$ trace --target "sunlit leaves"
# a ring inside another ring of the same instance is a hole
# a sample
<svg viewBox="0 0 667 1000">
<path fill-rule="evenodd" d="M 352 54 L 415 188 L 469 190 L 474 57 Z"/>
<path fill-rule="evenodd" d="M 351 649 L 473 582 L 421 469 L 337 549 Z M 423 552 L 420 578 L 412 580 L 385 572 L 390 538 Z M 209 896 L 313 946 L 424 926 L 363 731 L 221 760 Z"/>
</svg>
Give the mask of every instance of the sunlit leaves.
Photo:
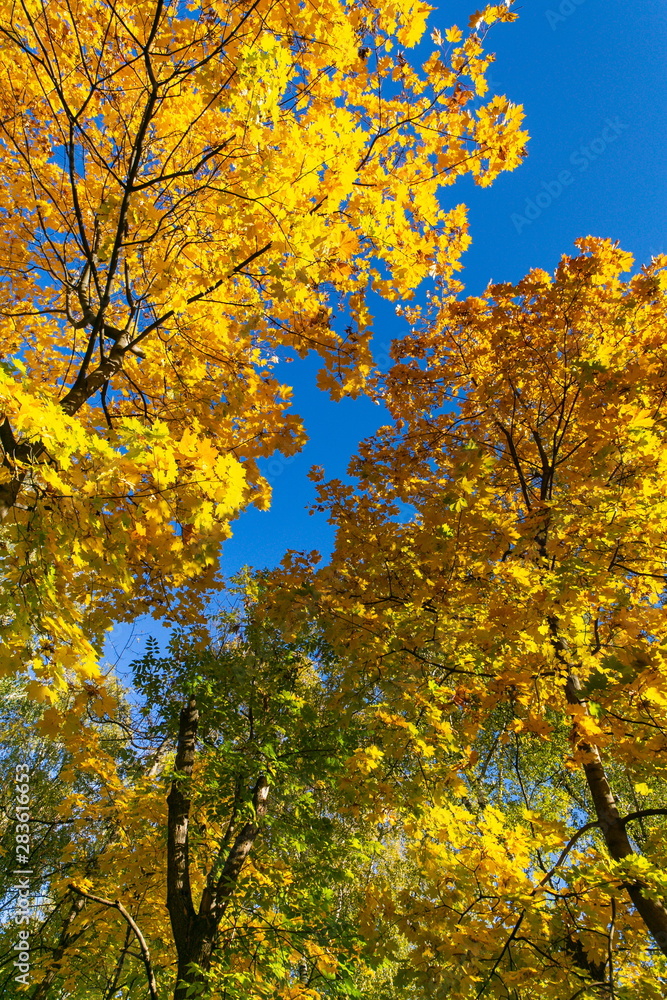
<svg viewBox="0 0 667 1000">
<path fill-rule="evenodd" d="M 432 297 L 428 307 L 402 310 L 412 332 L 392 346 L 394 364 L 375 386 L 395 421 L 364 443 L 349 467 L 356 483 L 319 482 L 319 508 L 328 512 L 338 532 L 331 562 L 319 570 L 304 556 L 286 558 L 267 603 L 291 623 L 317 616 L 331 643 L 351 658 L 346 694 L 372 683 L 380 709 L 372 730 L 376 756 L 366 747 L 350 765 L 376 814 L 384 802 L 414 864 L 409 890 L 396 894 L 388 878 L 373 897 L 388 921 L 400 913 L 408 960 L 406 980 L 446 997 L 509 996 L 569 998 L 588 982 L 621 982 L 628 997 L 658 995 L 663 958 L 625 892 L 633 884 L 651 901 L 663 896 L 665 777 L 667 683 L 665 593 L 667 574 L 665 423 L 662 410 L 667 389 L 664 257 L 627 278 L 632 259 L 611 242 L 588 238 L 549 275 L 537 269 L 516 285 L 494 285 L 478 298 Z M 626 817 L 632 844 L 613 843 L 608 834 L 613 817 Z M 613 804 L 608 817 L 590 792 L 603 784 Z M 400 733 L 404 757 L 399 779 L 390 763 Z M 573 673 L 582 695 L 572 698 Z"/>
<path fill-rule="evenodd" d="M 408 298 L 426 275 L 450 276 L 467 241 L 464 213 L 448 214 L 437 198 L 438 188 L 470 170 L 481 184 L 520 162 L 524 140 L 518 111 L 508 118 L 502 98 L 472 114 L 458 97 L 481 84 L 491 58 L 482 53 L 481 36 L 457 36 L 453 50 L 413 69 L 391 41 L 413 47 L 423 35 L 430 6 L 410 0 L 352 6 L 333 0 L 304 5 L 276 3 L 171 5 L 81 0 L 4 6 L 0 21 L 3 52 L 13 71 L 2 82 L 0 226 L 0 338 L 2 349 L 3 542 L 6 564 L 2 603 L 3 671 L 31 662 L 38 675 L 60 677 L 72 667 L 91 673 L 104 632 L 111 622 L 145 611 L 168 615 L 175 588 L 191 585 L 193 619 L 234 516 L 250 502 L 266 508 L 271 492 L 256 463 L 276 450 L 292 455 L 305 441 L 299 419 L 289 412 L 289 393 L 271 373 L 284 350 L 318 351 L 325 363 L 319 384 L 336 397 L 365 391 L 372 365 L 366 291 L 370 286 L 391 299 Z M 332 328 L 332 308 L 348 305 L 355 335 L 346 337 Z"/>
</svg>

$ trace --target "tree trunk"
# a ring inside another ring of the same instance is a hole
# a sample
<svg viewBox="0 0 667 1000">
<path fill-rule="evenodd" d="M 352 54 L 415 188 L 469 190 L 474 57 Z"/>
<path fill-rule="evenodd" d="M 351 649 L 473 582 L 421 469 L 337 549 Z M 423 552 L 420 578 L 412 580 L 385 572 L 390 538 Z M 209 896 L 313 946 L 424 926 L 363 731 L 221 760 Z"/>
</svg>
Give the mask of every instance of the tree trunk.
<svg viewBox="0 0 667 1000">
<path fill-rule="evenodd" d="M 584 739 L 579 739 L 577 746 L 586 756 L 583 768 L 599 825 L 610 855 L 617 862 L 635 854 L 627 834 L 625 821 L 620 814 L 603 765 L 599 749 Z M 644 894 L 641 882 L 624 882 L 624 887 L 650 933 L 663 954 L 667 955 L 667 910 L 661 902 L 654 901 Z M 576 675 L 570 674 L 566 687 L 566 696 L 570 704 L 584 705 L 586 700 L 580 696 L 581 686 Z"/>
<path fill-rule="evenodd" d="M 194 914 L 189 920 L 185 933 L 178 939 L 174 936 L 178 956 L 177 981 L 174 993 L 174 1000 L 191 1000 L 193 986 L 204 986 L 206 978 L 205 974 L 209 967 L 215 945 L 217 926 L 215 919 Z M 197 967 L 196 972 L 193 966 Z"/>
<path fill-rule="evenodd" d="M 199 715 L 196 700 L 193 695 L 181 712 L 175 766 L 176 774 L 168 796 L 167 903 L 178 960 L 177 979 L 173 1000 L 186 1000 L 193 986 L 204 986 L 216 944 L 219 925 L 236 886 L 242 868 L 260 831 L 260 824 L 267 811 L 268 781 L 262 772 L 254 785 L 252 800 L 254 817 L 243 825 L 228 851 L 225 841 L 221 847 L 219 877 L 214 867 L 211 871 L 197 913 L 193 903 L 189 871 L 189 820 L 191 803 L 189 786 L 194 766 Z"/>
</svg>

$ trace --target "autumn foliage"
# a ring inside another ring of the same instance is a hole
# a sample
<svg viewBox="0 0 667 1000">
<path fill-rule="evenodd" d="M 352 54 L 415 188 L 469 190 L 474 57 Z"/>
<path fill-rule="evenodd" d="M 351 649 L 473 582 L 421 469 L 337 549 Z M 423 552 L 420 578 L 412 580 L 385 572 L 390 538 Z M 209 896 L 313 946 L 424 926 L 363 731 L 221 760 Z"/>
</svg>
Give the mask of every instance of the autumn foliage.
<svg viewBox="0 0 667 1000">
<path fill-rule="evenodd" d="M 214 584 L 219 546 L 245 504 L 268 505 L 270 489 L 256 467 L 259 456 L 293 453 L 305 441 L 301 423 L 289 410 L 289 390 L 270 375 L 277 349 L 316 350 L 324 360 L 320 386 L 335 395 L 362 392 L 371 366 L 366 296 L 370 288 L 391 299 L 408 299 L 425 274 L 450 275 L 467 243 L 465 209 L 442 209 L 436 192 L 468 171 L 483 185 L 521 160 L 521 110 L 497 96 L 469 111 L 469 100 L 487 90 L 482 36 L 490 23 L 514 17 L 503 4 L 477 17 L 477 33 L 450 32 L 450 43 L 414 68 L 396 46 L 411 47 L 422 37 L 429 8 L 411 2 L 347 5 L 336 0 L 309 5 L 273 2 L 184 4 L 101 2 L 7 4 L 0 21 L 3 52 L 13 71 L 2 78 L 0 309 L 3 481 L 3 671 L 29 665 L 38 679 L 63 684 L 68 671 L 94 676 L 101 637 L 111 623 L 143 612 L 197 620 L 201 592 Z M 340 335 L 330 325 L 332 307 L 344 302 L 352 315 L 352 332 Z"/>
<path fill-rule="evenodd" d="M 586 982 L 623 983 L 628 996 L 660 996 L 656 975 L 667 950 L 667 911 L 664 906 L 664 777 L 660 761 L 666 731 L 665 502 L 664 416 L 667 364 L 664 311 L 667 271 L 664 257 L 625 282 L 632 258 L 607 241 L 579 240 L 580 255 L 563 259 L 554 276 L 535 270 L 517 285 L 493 285 L 482 299 L 433 298 L 430 310 L 405 310 L 412 332 L 394 346 L 395 364 L 375 385 L 397 421 L 363 444 L 351 467 L 356 482 L 322 484 L 319 501 L 337 527 L 337 547 L 330 564 L 318 571 L 302 556 L 293 556 L 272 591 L 278 606 L 288 585 L 292 606 L 278 612 L 300 621 L 294 602 L 295 576 L 300 577 L 301 615 L 320 621 L 331 642 L 352 659 L 351 687 L 358 685 L 360 664 L 376 686 L 378 703 L 372 752 L 374 783 L 403 832 L 416 867 L 415 881 L 398 905 L 389 881 L 372 889 L 374 919 L 366 931 L 381 942 L 392 923 L 406 933 L 419 982 L 442 982 L 448 996 L 569 995 Z M 418 797 L 391 777 L 407 745 L 420 756 L 423 781 Z"/>
<path fill-rule="evenodd" d="M 206 3 L 27 0 L 2 6 L 0 35 L 7 67 L 0 81 L 0 508 L 0 692 L 5 700 L 0 760 L 31 771 L 31 987 L 15 984 L 10 924 L 0 926 L 0 988 L 8 998 L 319 1000 L 655 998 L 663 995 L 667 941 L 664 754 L 667 725 L 666 514 L 667 260 L 660 257 L 630 277 L 633 259 L 609 240 L 585 238 L 551 275 L 541 270 L 467 299 L 456 276 L 469 240 L 465 209 L 441 191 L 468 173 L 482 186 L 521 163 L 525 141 L 520 107 L 487 92 L 487 29 L 515 17 L 506 2 L 472 14 L 467 30 L 425 31 L 430 8 L 413 0 Z M 274 366 L 311 351 L 322 359 L 318 388 L 335 398 L 366 393 L 384 406 L 391 422 L 360 446 L 343 483 L 314 468 L 318 502 L 337 529 L 333 556 L 289 552 L 279 570 L 240 577 L 232 587 L 238 605 L 212 619 L 208 599 L 223 584 L 220 548 L 244 507 L 271 503 L 260 459 L 297 451 L 307 438 Z M 132 666 L 132 689 L 100 674 L 100 651 L 108 628 L 146 612 L 177 626 L 165 651 L 154 640 Z M 397 320 L 389 370 L 378 371 L 371 352 L 373 295 L 394 303 Z M 13 856 L 12 800 L 2 791 L 1 852 Z M 0 898 L 9 905 L 16 890 L 9 869 L 0 875 Z"/>
</svg>

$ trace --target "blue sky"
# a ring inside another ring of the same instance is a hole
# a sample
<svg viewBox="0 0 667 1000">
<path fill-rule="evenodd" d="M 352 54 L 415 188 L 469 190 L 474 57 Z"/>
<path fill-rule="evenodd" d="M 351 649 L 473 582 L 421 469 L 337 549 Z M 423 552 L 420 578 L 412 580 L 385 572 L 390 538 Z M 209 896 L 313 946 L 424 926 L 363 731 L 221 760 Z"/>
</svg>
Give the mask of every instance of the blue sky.
<svg viewBox="0 0 667 1000">
<path fill-rule="evenodd" d="M 516 7 L 519 21 L 494 27 L 487 40 L 487 48 L 498 56 L 489 76 L 492 92 L 503 94 L 526 109 L 526 127 L 531 136 L 528 159 L 514 172 L 500 177 L 489 189 L 478 189 L 466 178 L 446 191 L 447 204 L 467 203 L 473 244 L 463 259 L 462 279 L 469 294 L 480 294 L 490 281 L 518 281 L 532 266 L 551 270 L 563 254 L 572 252 L 575 238 L 588 235 L 611 237 L 635 255 L 637 266 L 667 251 L 667 73 L 667 7 L 645 0 L 532 0 Z M 302 453 L 289 460 L 278 456 L 264 466 L 274 491 L 271 511 L 248 510 L 234 523 L 234 536 L 222 549 L 222 569 L 230 577 L 244 565 L 260 568 L 277 565 L 288 549 L 330 551 L 333 533 L 324 516 L 307 513 L 315 491 L 306 474 L 313 464 L 324 466 L 327 478 L 342 477 L 358 442 L 385 422 L 382 409 L 365 399 L 331 402 L 314 387 L 319 361 L 309 359 L 282 365 L 279 376 L 294 387 L 294 409 L 303 417 L 310 440 Z M 433 11 L 429 28 L 465 27 L 475 5 L 454 0 Z M 380 348 L 402 332 L 392 307 L 375 308 L 375 341 Z M 146 631 L 161 632 L 142 621 L 130 644 Z M 114 633 L 121 650 L 130 635 L 124 628 Z"/>
<path fill-rule="evenodd" d="M 445 192 L 452 205 L 464 201 L 469 207 L 473 245 L 465 256 L 462 277 L 470 294 L 480 294 L 490 281 L 518 281 L 532 266 L 552 270 L 562 254 L 572 252 L 575 238 L 588 235 L 611 237 L 634 254 L 638 265 L 667 250 L 667 172 L 665 166 L 667 150 L 667 8 L 644 0 L 631 4 L 625 0 L 538 0 L 518 8 L 519 21 L 493 28 L 486 45 L 498 55 L 490 74 L 492 89 L 525 106 L 527 128 L 531 136 L 528 159 L 515 172 L 501 176 L 490 188 L 478 189 L 466 178 Z M 223 549 L 222 568 L 230 575 L 246 563 L 258 567 L 276 565 L 288 548 L 328 551 L 333 536 L 324 516 L 306 513 L 315 489 L 305 475 L 313 464 L 323 465 L 328 478 L 342 476 L 359 440 L 371 434 L 384 419 L 382 410 L 366 399 L 330 403 L 314 386 L 318 361 L 312 359 L 283 366 L 282 377 L 295 387 L 294 407 L 303 417 L 311 440 L 303 452 L 289 461 L 277 457 L 265 466 L 275 494 L 270 512 L 248 511 L 236 522 L 234 536 Z M 473 6 L 458 0 L 444 4 L 432 14 L 432 27 L 465 26 Z M 376 308 L 375 341 L 381 346 L 401 331 L 392 307 Z"/>
</svg>

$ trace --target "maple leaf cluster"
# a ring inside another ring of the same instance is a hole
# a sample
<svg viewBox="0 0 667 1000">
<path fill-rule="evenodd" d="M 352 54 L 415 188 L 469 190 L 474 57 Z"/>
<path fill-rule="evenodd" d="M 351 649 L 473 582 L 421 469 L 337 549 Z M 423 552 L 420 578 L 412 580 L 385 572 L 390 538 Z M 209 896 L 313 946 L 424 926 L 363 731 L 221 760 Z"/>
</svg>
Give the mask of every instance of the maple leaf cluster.
<svg viewBox="0 0 667 1000">
<path fill-rule="evenodd" d="M 393 300 L 408 298 L 429 272 L 451 275 L 468 241 L 464 208 L 443 209 L 436 192 L 468 171 L 482 184 L 520 163 L 524 142 L 520 111 L 498 96 L 471 112 L 456 95 L 475 87 L 482 93 L 488 64 L 479 30 L 413 68 L 392 45 L 412 46 L 422 37 L 429 8 L 411 1 L 350 5 L 334 0 L 308 5 L 273 2 L 178 4 L 84 1 L 5 6 L 0 26 L 5 55 L 13 68 L 1 84 L 0 303 L 2 443 L 3 577 L 0 610 L 3 632 L 2 671 L 28 663 L 36 675 L 62 683 L 69 670 L 93 676 L 102 635 L 112 623 L 147 612 L 203 618 L 203 591 L 215 585 L 219 549 L 240 509 L 269 504 L 270 488 L 256 461 L 277 451 L 290 455 L 304 445 L 304 431 L 272 369 L 280 356 L 316 350 L 324 362 L 319 385 L 337 397 L 364 391 L 372 365 L 367 295 L 371 289 Z M 351 334 L 336 333 L 330 318 L 335 307 L 350 310 Z M 187 602 L 173 595 L 185 586 Z"/>
</svg>

